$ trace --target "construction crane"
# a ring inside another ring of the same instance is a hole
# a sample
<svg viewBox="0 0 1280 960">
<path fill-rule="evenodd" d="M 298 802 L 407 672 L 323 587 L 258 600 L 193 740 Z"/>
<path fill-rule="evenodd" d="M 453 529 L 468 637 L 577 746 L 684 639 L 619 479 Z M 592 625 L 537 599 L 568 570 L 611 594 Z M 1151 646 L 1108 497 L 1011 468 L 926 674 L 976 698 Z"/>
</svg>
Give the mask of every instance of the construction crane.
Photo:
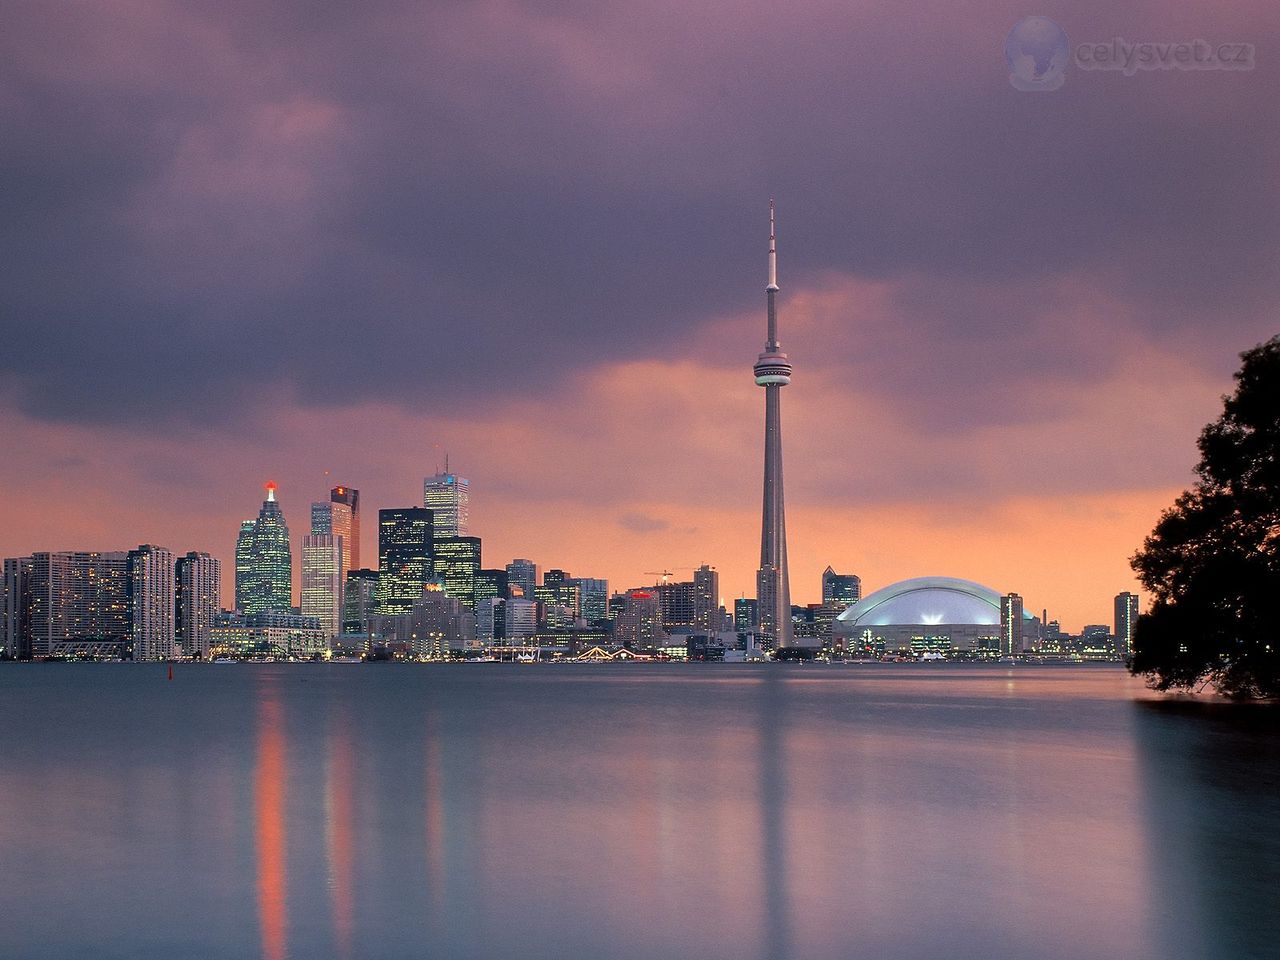
<svg viewBox="0 0 1280 960">
<path fill-rule="evenodd" d="M 665 585 L 669 583 L 670 579 L 673 575 L 673 570 L 665 569 L 662 571 L 645 571 L 643 575 L 650 576 L 661 577 L 661 584 Z M 677 566 L 675 570 L 694 570 L 698 568 L 693 566 Z"/>
</svg>

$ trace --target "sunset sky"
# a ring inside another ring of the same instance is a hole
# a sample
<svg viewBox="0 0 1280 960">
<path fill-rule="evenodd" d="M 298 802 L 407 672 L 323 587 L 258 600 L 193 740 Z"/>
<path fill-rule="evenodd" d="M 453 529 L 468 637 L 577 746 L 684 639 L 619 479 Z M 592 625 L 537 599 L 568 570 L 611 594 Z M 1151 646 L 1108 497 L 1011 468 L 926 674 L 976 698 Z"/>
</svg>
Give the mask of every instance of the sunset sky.
<svg viewBox="0 0 1280 960">
<path fill-rule="evenodd" d="M 749 371 L 763 344 L 767 200 L 778 201 L 781 339 L 797 370 L 782 398 L 793 600 L 816 602 L 823 566 L 860 574 L 868 591 L 909 575 L 958 575 L 1014 592 L 1070 629 L 1110 620 L 1112 595 L 1135 586 L 1127 559 L 1192 474 L 1198 430 L 1218 414 L 1240 352 L 1280 331 L 1275 307 L 1280 281 L 1280 9 L 1273 1 L 875 4 L 845 1 L 579 0 L 315 4 L 287 0 L 8 2 L 0 41 L 0 557 L 56 549 L 126 549 L 143 542 L 214 552 L 229 577 L 238 522 L 255 515 L 270 477 L 296 540 L 307 530 L 309 503 L 340 481 L 361 489 L 366 557 L 376 556 L 376 509 L 421 503 L 421 478 L 444 460 L 473 481 L 472 523 L 490 567 L 521 557 L 628 588 L 706 561 L 720 568 L 725 599 L 752 592 L 759 549 L 763 398 Z M 1071 38 L 1254 43 L 1255 71 L 1069 72 L 1061 90 L 1026 94 L 1009 85 L 1002 44 L 1011 26 L 1029 13 L 1053 17 Z"/>
</svg>

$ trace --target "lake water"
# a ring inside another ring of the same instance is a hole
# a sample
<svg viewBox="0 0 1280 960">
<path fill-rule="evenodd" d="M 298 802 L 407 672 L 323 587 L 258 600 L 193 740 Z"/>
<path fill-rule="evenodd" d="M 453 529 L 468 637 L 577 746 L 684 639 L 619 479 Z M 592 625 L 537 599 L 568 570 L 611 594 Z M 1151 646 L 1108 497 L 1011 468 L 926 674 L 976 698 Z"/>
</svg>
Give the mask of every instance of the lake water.
<svg viewBox="0 0 1280 960">
<path fill-rule="evenodd" d="M 0 958 L 292 958 L 888 958 L 1275 958 L 1280 950 L 1280 726 L 1274 708 L 1189 707 L 1160 700 L 1117 667 L 724 665 L 177 665 L 171 682 L 163 665 L 0 665 Z"/>
</svg>

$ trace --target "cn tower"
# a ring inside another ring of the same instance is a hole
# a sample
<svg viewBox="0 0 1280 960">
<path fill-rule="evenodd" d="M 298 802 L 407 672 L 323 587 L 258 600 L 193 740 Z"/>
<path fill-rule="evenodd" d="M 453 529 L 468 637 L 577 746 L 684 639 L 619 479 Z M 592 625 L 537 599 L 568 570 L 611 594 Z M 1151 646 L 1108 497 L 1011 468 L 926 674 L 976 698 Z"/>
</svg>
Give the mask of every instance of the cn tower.
<svg viewBox="0 0 1280 960">
<path fill-rule="evenodd" d="M 791 647 L 793 640 L 785 523 L 780 406 L 780 389 L 791 382 L 792 365 L 778 343 L 776 304 L 778 290 L 773 200 L 770 200 L 770 231 L 768 261 L 767 310 L 767 342 L 753 369 L 756 384 L 765 388 L 765 439 L 761 555 L 757 578 L 758 616 L 760 631 L 774 638 L 774 650 Z"/>
</svg>

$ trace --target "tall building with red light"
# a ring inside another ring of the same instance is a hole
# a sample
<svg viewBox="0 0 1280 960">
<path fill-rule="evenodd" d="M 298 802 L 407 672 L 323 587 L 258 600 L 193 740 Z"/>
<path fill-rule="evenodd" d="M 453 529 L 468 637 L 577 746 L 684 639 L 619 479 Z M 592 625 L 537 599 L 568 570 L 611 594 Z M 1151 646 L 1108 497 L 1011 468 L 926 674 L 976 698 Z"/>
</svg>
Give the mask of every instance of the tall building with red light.
<svg viewBox="0 0 1280 960">
<path fill-rule="evenodd" d="M 350 508 L 351 518 L 350 522 L 349 551 L 349 556 L 344 558 L 347 563 L 347 570 L 361 569 L 360 554 L 360 525 L 359 490 L 347 486 L 340 485 L 331 489 L 331 502 L 345 504 Z"/>
<path fill-rule="evenodd" d="M 266 485 L 267 496 L 251 529 L 244 523 L 237 546 L 237 589 L 236 606 L 242 613 L 255 614 L 270 611 L 286 612 L 292 608 L 292 555 L 289 530 L 276 497 L 277 484 L 269 481 Z M 243 560 L 243 575 L 239 568 Z"/>
</svg>

